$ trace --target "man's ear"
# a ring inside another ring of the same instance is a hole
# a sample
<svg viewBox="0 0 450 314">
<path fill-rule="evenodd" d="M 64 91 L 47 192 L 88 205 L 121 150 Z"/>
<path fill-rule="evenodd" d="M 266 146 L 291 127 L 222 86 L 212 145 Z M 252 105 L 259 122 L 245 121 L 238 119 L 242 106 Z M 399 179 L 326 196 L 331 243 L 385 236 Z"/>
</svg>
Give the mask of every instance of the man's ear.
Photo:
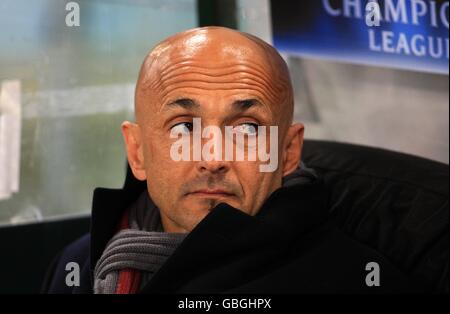
<svg viewBox="0 0 450 314">
<path fill-rule="evenodd" d="M 127 156 L 129 164 L 135 177 L 141 181 L 146 179 L 146 175 L 143 150 L 144 149 L 143 145 L 142 136 L 140 128 L 137 124 L 126 121 L 122 123 L 121 128 L 125 143 L 127 152 Z"/>
<path fill-rule="evenodd" d="M 282 175 L 283 177 L 289 174 L 295 170 L 298 166 L 300 162 L 301 158 L 301 153 L 303 144 L 304 128 L 304 124 L 295 124 L 290 126 L 287 132 L 285 144 L 283 152 L 283 166 Z"/>
</svg>

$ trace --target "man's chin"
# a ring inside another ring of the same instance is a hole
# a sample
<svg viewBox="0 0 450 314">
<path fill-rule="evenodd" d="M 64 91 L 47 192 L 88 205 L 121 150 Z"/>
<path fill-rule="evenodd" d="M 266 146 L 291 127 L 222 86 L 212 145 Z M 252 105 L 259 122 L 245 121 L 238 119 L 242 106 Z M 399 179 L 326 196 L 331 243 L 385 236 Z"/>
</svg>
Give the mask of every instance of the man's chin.
<svg viewBox="0 0 450 314">
<path fill-rule="evenodd" d="M 190 211 L 185 211 L 184 214 L 188 213 L 187 217 L 186 215 L 182 218 L 180 217 L 179 221 L 183 221 L 184 230 L 185 229 L 189 232 L 193 230 L 209 213 L 210 212 L 208 209 L 200 208 L 199 209 L 189 210 Z"/>
<path fill-rule="evenodd" d="M 221 198 L 194 198 L 190 197 L 185 200 L 182 205 L 177 208 L 182 209 L 178 214 L 179 219 L 176 219 L 180 222 L 183 221 L 183 226 L 190 231 L 208 215 L 215 207 L 221 203 L 226 203 L 231 206 L 236 207 L 236 204 L 229 200 Z"/>
</svg>

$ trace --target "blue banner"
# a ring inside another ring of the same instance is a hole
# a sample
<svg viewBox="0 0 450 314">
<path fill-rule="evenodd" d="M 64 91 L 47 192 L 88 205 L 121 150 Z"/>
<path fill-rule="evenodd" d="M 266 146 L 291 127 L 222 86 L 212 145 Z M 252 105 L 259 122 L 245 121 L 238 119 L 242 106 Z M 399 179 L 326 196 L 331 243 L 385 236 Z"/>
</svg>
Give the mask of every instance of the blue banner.
<svg viewBox="0 0 450 314">
<path fill-rule="evenodd" d="M 316 58 L 321 58 L 346 62 L 445 74 L 449 74 L 449 1 L 417 0 L 309 0 L 287 1 L 271 0 L 274 45 L 277 49 L 288 54 Z"/>
</svg>

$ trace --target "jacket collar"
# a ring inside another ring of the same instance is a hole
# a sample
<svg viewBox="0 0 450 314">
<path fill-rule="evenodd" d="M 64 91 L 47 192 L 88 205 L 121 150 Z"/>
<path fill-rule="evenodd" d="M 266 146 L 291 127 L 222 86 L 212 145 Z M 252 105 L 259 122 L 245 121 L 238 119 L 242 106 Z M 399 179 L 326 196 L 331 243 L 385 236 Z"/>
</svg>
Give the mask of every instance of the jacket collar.
<svg viewBox="0 0 450 314">
<path fill-rule="evenodd" d="M 243 262 L 239 273 L 257 272 L 257 269 L 263 269 L 279 262 L 280 256 L 287 254 L 301 237 L 322 223 L 327 216 L 325 191 L 320 180 L 312 184 L 283 187 L 277 190 L 270 195 L 257 215 L 251 216 L 225 203 L 218 204 L 189 234 L 142 291 L 142 293 L 160 293 L 178 291 L 184 285 L 195 278 L 198 273 L 213 268 L 220 268 L 222 262 L 226 263 L 230 256 L 241 261 L 248 260 L 248 262 Z M 238 284 L 242 277 L 232 278 L 227 276 L 218 279 L 203 291 L 218 292 Z M 257 267 L 249 260 L 258 260 Z"/>
<path fill-rule="evenodd" d="M 91 235 L 90 258 L 91 272 L 91 276 L 97 262 L 104 250 L 108 242 L 116 232 L 118 225 L 123 213 L 128 207 L 133 202 L 137 199 L 142 192 L 146 190 L 146 185 L 144 181 L 141 186 L 136 186 L 131 189 L 114 189 L 96 188 L 94 191 L 92 206 L 91 225 L 90 231 Z"/>
</svg>

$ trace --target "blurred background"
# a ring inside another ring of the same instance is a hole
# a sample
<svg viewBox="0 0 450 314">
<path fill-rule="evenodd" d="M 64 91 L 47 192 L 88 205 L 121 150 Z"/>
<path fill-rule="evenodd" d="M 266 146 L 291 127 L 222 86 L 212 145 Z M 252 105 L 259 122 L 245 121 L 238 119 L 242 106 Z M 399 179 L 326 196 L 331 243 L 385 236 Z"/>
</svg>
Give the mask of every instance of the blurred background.
<svg viewBox="0 0 450 314">
<path fill-rule="evenodd" d="M 84 0 L 73 1 L 79 6 L 79 26 L 67 26 L 66 19 L 71 11 L 66 8 L 68 1 L 46 0 L 1 0 L 0 5 L 0 100 L 0 224 L 4 226 L 89 215 L 93 188 L 100 187 L 121 188 L 125 173 L 125 156 L 119 123 L 133 117 L 134 86 L 141 63 L 146 54 L 157 42 L 174 33 L 197 26 L 220 25 L 238 29 L 255 35 L 277 46 L 277 33 L 283 18 L 280 1 L 254 0 Z M 449 88 L 448 73 L 434 73 L 421 70 L 369 65 L 317 55 L 280 49 L 290 68 L 295 90 L 295 120 L 306 125 L 305 137 L 375 146 L 425 157 L 449 164 Z M 301 5 L 322 9 L 324 1 L 298 1 L 298 14 L 302 15 Z M 330 1 L 335 9 L 339 7 L 338 1 Z M 333 35 L 332 26 L 323 30 Z"/>
</svg>

